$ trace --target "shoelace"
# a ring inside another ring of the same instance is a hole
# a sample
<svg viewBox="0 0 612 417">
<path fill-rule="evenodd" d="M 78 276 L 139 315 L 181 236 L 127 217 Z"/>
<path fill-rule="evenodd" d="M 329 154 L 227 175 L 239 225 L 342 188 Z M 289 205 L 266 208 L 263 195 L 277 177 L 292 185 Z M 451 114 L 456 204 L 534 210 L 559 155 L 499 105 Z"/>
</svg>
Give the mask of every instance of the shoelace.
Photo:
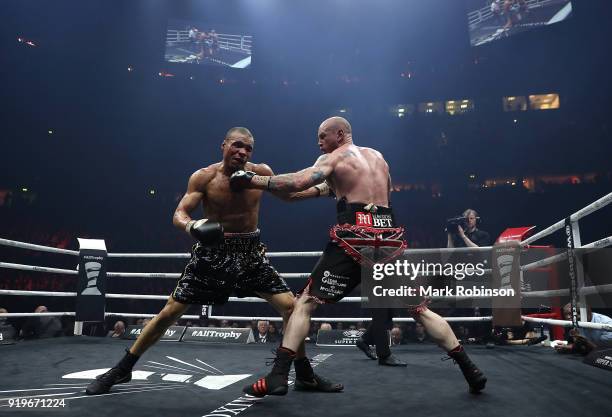
<svg viewBox="0 0 612 417">
<path fill-rule="evenodd" d="M 102 380 L 107 379 L 114 378 L 116 374 L 120 372 L 125 372 L 119 368 L 111 368 L 106 372 L 102 374 L 97 378 L 95 379 Z"/>
<path fill-rule="evenodd" d="M 279 360 L 278 356 L 277 355 L 278 349 L 271 349 L 271 353 L 275 356 L 272 358 L 266 358 L 266 363 L 265 361 L 266 366 L 270 366 L 277 363 Z"/>
</svg>

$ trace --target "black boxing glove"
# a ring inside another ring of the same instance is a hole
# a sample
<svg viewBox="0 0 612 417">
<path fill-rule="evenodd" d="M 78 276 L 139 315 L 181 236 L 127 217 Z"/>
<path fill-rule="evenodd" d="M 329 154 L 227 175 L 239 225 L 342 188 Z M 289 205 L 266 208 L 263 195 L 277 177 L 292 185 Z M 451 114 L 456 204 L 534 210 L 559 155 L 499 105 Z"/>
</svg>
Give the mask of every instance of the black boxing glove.
<svg viewBox="0 0 612 417">
<path fill-rule="evenodd" d="M 217 222 L 208 222 L 208 219 L 201 219 L 199 220 L 192 220 L 188 222 L 185 229 L 189 234 L 200 242 L 203 246 L 212 246 L 222 241 L 224 237 L 224 231 L 222 225 Z"/>
<path fill-rule="evenodd" d="M 233 173 L 230 178 L 230 188 L 234 191 L 238 191 L 249 188 L 251 183 L 252 179 L 256 174 L 255 172 L 249 171 L 240 170 Z"/>
</svg>

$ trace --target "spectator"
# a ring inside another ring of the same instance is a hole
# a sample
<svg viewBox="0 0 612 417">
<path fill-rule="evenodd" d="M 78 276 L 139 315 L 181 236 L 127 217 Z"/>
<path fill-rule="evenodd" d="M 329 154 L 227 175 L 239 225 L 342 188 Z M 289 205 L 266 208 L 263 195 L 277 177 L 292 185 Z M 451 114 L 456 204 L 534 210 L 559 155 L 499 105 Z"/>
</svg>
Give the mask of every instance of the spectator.
<svg viewBox="0 0 612 417">
<path fill-rule="evenodd" d="M 0 327 L 5 326 L 10 326 L 10 324 L 8 322 L 8 318 L 4 317 L 0 317 Z M 5 314 L 9 312 L 4 308 L 0 308 L 0 314 Z"/>
<path fill-rule="evenodd" d="M 61 322 L 57 317 L 49 316 L 43 316 L 39 317 L 31 317 L 27 319 L 22 328 L 20 333 L 21 337 L 28 339 L 35 338 L 45 338 L 62 336 L 63 332 Z M 48 313 L 48 310 L 46 306 L 37 306 L 34 312 L 37 313 Z"/>
<path fill-rule="evenodd" d="M 404 343 L 402 339 L 402 330 L 398 327 L 396 326 L 391 329 L 391 344 L 392 346 L 399 345 Z"/>
<path fill-rule="evenodd" d="M 280 340 L 280 336 L 274 323 L 270 323 L 268 329 L 268 335 L 270 339 L 270 342 L 276 342 Z"/>
<path fill-rule="evenodd" d="M 429 338 L 424 327 L 420 322 L 416 322 L 415 325 L 413 334 L 411 338 L 410 337 L 410 342 L 417 343 L 427 343 L 429 342 Z"/>
<path fill-rule="evenodd" d="M 115 322 L 114 326 L 112 330 L 108 332 L 107 337 L 118 338 L 122 337 L 124 335 L 126 328 L 126 326 L 124 322 L 119 320 L 120 321 Z"/>
<path fill-rule="evenodd" d="M 271 340 L 271 338 L 268 331 L 269 331 L 269 322 L 267 321 L 258 321 L 257 324 L 257 334 L 256 339 L 255 337 L 257 343 L 272 343 L 276 341 L 277 340 Z"/>
<path fill-rule="evenodd" d="M 529 322 L 522 320 L 522 326 L 507 328 L 496 328 L 494 336 L 498 344 L 507 345 L 532 345 L 537 344 L 547 339 L 546 336 L 537 337 L 532 326 Z"/>
<path fill-rule="evenodd" d="M 560 353 L 576 353 L 587 354 L 594 349 L 606 347 L 612 347 L 612 331 L 584 328 L 575 328 L 570 330 L 570 342 L 566 345 L 558 345 L 554 348 Z M 612 318 L 602 314 L 592 312 L 591 308 L 587 305 L 587 321 L 593 323 L 599 323 L 612 325 Z M 563 307 L 563 315 L 566 320 L 571 320 L 572 309 L 570 302 Z"/>
<path fill-rule="evenodd" d="M 458 325 L 454 331 L 454 332 L 457 338 L 460 342 L 460 343 L 466 344 L 469 338 L 469 333 L 468 328 L 462 325 Z"/>
<path fill-rule="evenodd" d="M 332 330 L 332 325 L 330 323 L 324 322 L 322 323 L 321 323 L 319 331 L 320 330 Z"/>
<path fill-rule="evenodd" d="M 14 326 L 10 323 L 8 318 L 6 317 L 0 317 L 0 330 L 13 334 L 14 334 L 15 330 Z M 4 308 L 0 308 L 0 314 L 8 313 L 8 310 Z"/>
</svg>

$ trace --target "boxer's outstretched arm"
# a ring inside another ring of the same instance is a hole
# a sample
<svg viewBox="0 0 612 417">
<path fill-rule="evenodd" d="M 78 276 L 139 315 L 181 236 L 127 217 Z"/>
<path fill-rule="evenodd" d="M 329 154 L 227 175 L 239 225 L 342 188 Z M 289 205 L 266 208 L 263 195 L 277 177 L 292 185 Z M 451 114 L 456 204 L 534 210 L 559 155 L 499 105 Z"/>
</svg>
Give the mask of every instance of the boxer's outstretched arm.
<svg viewBox="0 0 612 417">
<path fill-rule="evenodd" d="M 273 192 L 286 193 L 292 193 L 304 191 L 316 185 L 321 183 L 330 176 L 334 169 L 336 157 L 327 154 L 321 156 L 312 167 L 307 168 L 296 173 L 284 174 L 273 176 L 264 176 L 256 175 L 251 178 L 249 185 L 252 188 L 266 190 Z"/>
<path fill-rule="evenodd" d="M 173 223 L 175 227 L 185 230 L 186 226 L 192 219 L 190 215 L 197 207 L 203 199 L 206 186 L 211 179 L 213 175 L 212 171 L 208 168 L 203 168 L 193 173 L 188 182 L 187 190 L 178 205 L 173 216 Z"/>
<path fill-rule="evenodd" d="M 286 192 L 271 190 L 270 191 L 274 196 L 288 202 L 293 202 L 311 198 L 315 198 L 325 196 L 329 196 L 333 194 L 328 184 L 324 180 L 324 182 L 300 192 Z M 274 177 L 274 172 L 267 164 L 260 164 L 255 171 L 259 177 Z"/>
<path fill-rule="evenodd" d="M 327 183 L 323 182 L 313 187 L 311 187 L 306 190 L 298 192 L 284 193 L 276 191 L 270 191 L 273 195 L 286 201 L 293 202 L 312 198 L 325 197 L 329 196 L 333 197 L 334 196 L 333 192 Z"/>
</svg>

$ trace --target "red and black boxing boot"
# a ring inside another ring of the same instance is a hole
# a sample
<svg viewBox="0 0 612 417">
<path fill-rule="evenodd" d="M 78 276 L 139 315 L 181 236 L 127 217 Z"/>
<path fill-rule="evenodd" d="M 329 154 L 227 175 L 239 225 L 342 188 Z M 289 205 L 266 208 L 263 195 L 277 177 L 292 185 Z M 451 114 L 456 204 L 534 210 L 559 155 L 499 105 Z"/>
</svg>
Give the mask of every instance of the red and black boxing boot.
<svg viewBox="0 0 612 417">
<path fill-rule="evenodd" d="M 485 376 L 471 360 L 461 345 L 448 352 L 449 358 L 453 359 L 459 366 L 465 378 L 469 385 L 471 393 L 476 394 L 480 393 L 485 387 L 487 380 Z"/>
<path fill-rule="evenodd" d="M 314 373 L 311 365 L 307 357 L 294 360 L 294 364 L 296 376 L 294 387 L 295 390 L 300 391 L 336 392 L 341 392 L 344 388 L 342 384 L 333 382 Z"/>
<path fill-rule="evenodd" d="M 274 365 L 270 373 L 263 378 L 261 378 L 254 383 L 243 388 L 243 392 L 252 396 L 258 397 L 262 397 L 266 395 L 286 395 L 288 391 L 288 375 L 291 368 L 291 365 L 295 357 L 295 352 L 289 349 L 281 347 L 276 350 L 276 357 L 273 361 Z"/>
</svg>

